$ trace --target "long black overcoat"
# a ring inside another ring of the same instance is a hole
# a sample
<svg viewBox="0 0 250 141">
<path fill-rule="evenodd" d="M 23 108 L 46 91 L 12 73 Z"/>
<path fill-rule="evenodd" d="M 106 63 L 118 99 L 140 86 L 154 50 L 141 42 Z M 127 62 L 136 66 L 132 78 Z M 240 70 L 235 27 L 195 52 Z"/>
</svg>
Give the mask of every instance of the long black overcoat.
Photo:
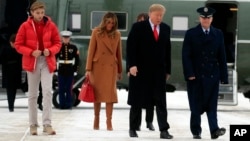
<svg viewBox="0 0 250 141">
<path fill-rule="evenodd" d="M 219 82 L 227 84 L 228 82 L 228 74 L 225 50 L 224 41 L 222 32 L 218 29 L 211 26 L 210 29 L 209 35 L 205 35 L 200 24 L 193 28 L 189 29 L 186 33 L 183 44 L 182 55 L 183 68 L 185 80 L 187 81 L 187 87 L 190 107 L 193 112 L 195 108 L 195 111 L 201 113 L 212 109 L 216 109 L 217 105 L 218 94 L 219 88 Z M 193 76 L 197 79 L 193 80 L 189 80 L 187 79 L 192 76 Z"/>
<path fill-rule="evenodd" d="M 14 88 L 20 88 L 21 84 L 22 70 L 21 54 L 17 53 L 17 52 L 14 47 L 13 49 L 10 45 L 9 41 L 5 38 L 0 37 L 0 47 L 2 51 L 1 52 L 0 58 L 2 66 L 2 87 L 5 88 L 9 87 Z"/>
<path fill-rule="evenodd" d="M 163 23 L 160 24 L 159 37 L 158 41 L 155 40 L 151 26 L 149 20 L 146 21 L 134 23 L 130 32 L 128 36 L 127 43 L 127 70 L 128 72 L 130 67 L 137 66 L 138 71 L 137 76 L 130 75 L 129 79 L 128 104 L 130 105 L 144 107 L 155 105 L 155 102 L 160 102 L 166 105 L 166 75 L 171 73 L 171 53 L 170 32 L 170 28 L 167 24 Z"/>
</svg>

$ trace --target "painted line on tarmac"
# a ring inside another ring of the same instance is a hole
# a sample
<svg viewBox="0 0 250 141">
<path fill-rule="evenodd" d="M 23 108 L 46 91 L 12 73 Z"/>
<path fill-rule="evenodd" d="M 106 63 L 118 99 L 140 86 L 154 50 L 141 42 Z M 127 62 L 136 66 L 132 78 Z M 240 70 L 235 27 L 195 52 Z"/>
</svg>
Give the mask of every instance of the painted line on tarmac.
<svg viewBox="0 0 250 141">
<path fill-rule="evenodd" d="M 27 130 L 26 130 L 24 135 L 23 136 L 20 141 L 25 141 L 26 136 L 28 135 L 29 129 L 28 127 Z"/>
</svg>

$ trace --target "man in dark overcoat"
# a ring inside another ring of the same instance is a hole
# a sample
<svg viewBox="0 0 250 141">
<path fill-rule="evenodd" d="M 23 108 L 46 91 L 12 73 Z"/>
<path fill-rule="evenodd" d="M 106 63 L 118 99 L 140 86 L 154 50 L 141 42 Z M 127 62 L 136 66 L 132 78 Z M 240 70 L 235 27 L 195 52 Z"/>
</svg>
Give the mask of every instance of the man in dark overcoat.
<svg viewBox="0 0 250 141">
<path fill-rule="evenodd" d="M 186 33 L 183 44 L 182 53 L 182 58 L 184 74 L 185 79 L 187 83 L 187 89 L 189 104 L 191 112 L 190 128 L 194 139 L 201 139 L 201 134 L 202 130 L 201 125 L 201 115 L 206 112 L 208 120 L 210 130 L 211 138 L 215 139 L 222 135 L 224 135 L 226 131 L 225 128 L 219 128 L 217 121 L 217 111 L 218 99 L 219 83 L 226 84 L 228 83 L 228 77 L 226 57 L 224 44 L 223 33 L 218 29 L 212 26 L 211 25 L 213 17 L 214 9 L 207 7 L 202 7 L 197 9 L 197 12 L 200 13 L 199 19 L 200 23 L 199 25 L 193 28 L 189 29 Z"/>
<path fill-rule="evenodd" d="M 8 107 L 10 112 L 14 112 L 14 107 L 17 91 L 17 89 L 19 89 L 21 85 L 22 69 L 22 63 L 21 61 L 22 55 L 18 53 L 14 47 L 15 38 L 15 34 L 13 34 L 9 37 L 8 35 L 1 34 L 0 39 L 0 48 L 4 49 L 2 51 L 2 55 L 0 55 L 0 59 L 2 62 L 2 72 L 3 80 L 2 78 L 3 84 L 3 88 L 6 88 L 7 94 L 8 103 Z"/>
<path fill-rule="evenodd" d="M 134 23 L 130 32 L 128 36 L 127 43 L 127 71 L 130 73 L 129 78 L 128 104 L 131 105 L 130 113 L 129 128 L 129 133 L 130 137 L 138 137 L 136 130 L 139 125 L 138 121 L 140 121 L 140 112 L 141 108 L 146 108 L 151 106 L 156 106 L 157 122 L 158 120 L 159 130 L 161 131 L 160 138 L 170 139 L 174 137 L 168 133 L 168 129 L 170 128 L 167 120 L 166 97 L 166 80 L 170 77 L 171 69 L 171 54 L 170 31 L 170 27 L 166 24 L 162 22 L 163 17 L 165 12 L 165 6 L 158 4 L 152 4 L 149 9 L 149 19 L 141 22 Z"/>
</svg>

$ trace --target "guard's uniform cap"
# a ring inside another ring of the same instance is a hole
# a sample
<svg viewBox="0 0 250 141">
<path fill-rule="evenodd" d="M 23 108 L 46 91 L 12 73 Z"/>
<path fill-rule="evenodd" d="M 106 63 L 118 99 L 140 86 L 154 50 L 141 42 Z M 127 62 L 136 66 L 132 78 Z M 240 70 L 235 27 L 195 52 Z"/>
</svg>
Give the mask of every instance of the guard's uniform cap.
<svg viewBox="0 0 250 141">
<path fill-rule="evenodd" d="M 72 32 L 70 31 L 61 31 L 61 36 L 64 37 L 70 37 L 72 34 Z"/>
<path fill-rule="evenodd" d="M 208 7 L 201 7 L 197 9 L 197 11 L 200 15 L 201 17 L 206 18 L 212 17 L 213 15 L 216 11 L 215 9 Z"/>
</svg>

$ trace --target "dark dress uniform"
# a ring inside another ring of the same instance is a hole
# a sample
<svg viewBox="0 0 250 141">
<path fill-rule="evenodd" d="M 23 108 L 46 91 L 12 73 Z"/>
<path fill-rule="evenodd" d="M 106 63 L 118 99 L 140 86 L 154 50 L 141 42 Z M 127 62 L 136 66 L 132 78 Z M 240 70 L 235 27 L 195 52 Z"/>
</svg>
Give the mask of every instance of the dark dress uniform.
<svg viewBox="0 0 250 141">
<path fill-rule="evenodd" d="M 208 120 L 211 135 L 219 129 L 217 121 L 217 109 L 218 99 L 219 83 L 228 83 L 228 75 L 226 61 L 226 57 L 224 43 L 223 34 L 220 30 L 210 26 L 210 30 L 208 35 L 205 34 L 200 24 L 193 28 L 189 29 L 186 33 L 183 44 L 182 53 L 182 58 L 184 74 L 185 79 L 187 82 L 187 89 L 189 104 L 191 112 L 190 128 L 193 135 L 200 135 L 202 131 L 201 126 L 201 114 L 206 112 Z M 189 80 L 188 77 L 195 77 L 195 80 Z M 223 135 L 219 133 L 220 134 L 211 137 L 213 138 Z"/>
<path fill-rule="evenodd" d="M 78 69 L 79 61 L 79 53 L 78 49 L 75 45 L 68 43 L 70 44 L 65 44 L 63 43 L 60 51 L 57 55 L 58 65 L 58 74 L 59 92 L 59 96 L 60 108 L 63 109 L 70 109 L 72 106 L 73 105 L 72 100 L 72 88 L 74 73 L 76 73 Z"/>
</svg>

